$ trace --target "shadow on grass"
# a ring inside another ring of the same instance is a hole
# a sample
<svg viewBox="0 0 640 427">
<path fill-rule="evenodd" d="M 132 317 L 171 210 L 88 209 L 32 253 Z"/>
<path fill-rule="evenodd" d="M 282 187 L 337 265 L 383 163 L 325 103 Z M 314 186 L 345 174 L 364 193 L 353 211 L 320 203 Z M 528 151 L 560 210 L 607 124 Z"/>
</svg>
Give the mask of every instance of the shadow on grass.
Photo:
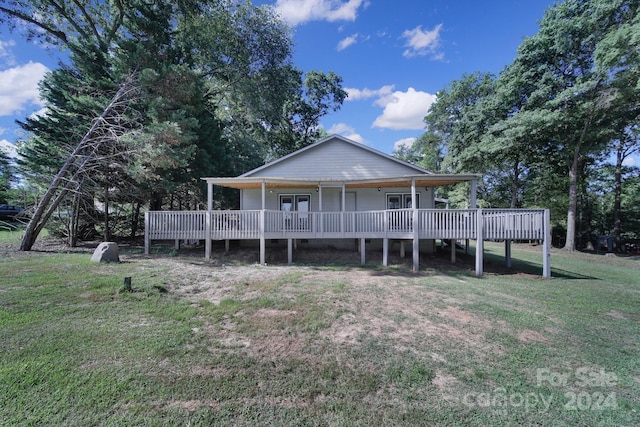
<svg viewBox="0 0 640 427">
<path fill-rule="evenodd" d="M 456 251 L 456 264 L 450 264 L 450 250 L 438 248 L 434 254 L 420 254 L 420 271 L 414 272 L 412 268 L 412 257 L 409 251 L 403 259 L 397 254 L 390 253 L 387 267 L 382 265 L 382 250 L 367 251 L 365 265 L 361 264 L 360 254 L 353 250 L 321 250 L 309 248 L 299 248 L 293 252 L 293 265 L 328 271 L 360 271 L 374 276 L 401 277 L 427 277 L 442 274 L 454 277 L 464 278 L 475 275 L 475 256 L 472 249 L 469 254 L 461 250 Z M 121 254 L 126 254 L 133 258 L 142 257 L 160 258 L 165 257 L 187 258 L 192 262 L 199 258 L 203 262 L 194 262 L 200 265 L 209 263 L 215 266 L 220 263 L 227 265 L 244 265 L 257 264 L 259 260 L 259 248 L 232 247 L 230 251 L 226 252 L 223 244 L 214 244 L 212 248 L 212 260 L 204 260 L 204 246 L 182 247 L 177 251 L 172 244 L 154 246 L 150 255 L 144 255 L 143 248 L 132 245 L 121 250 Z M 483 270 L 485 275 L 542 277 L 542 264 L 512 257 L 512 268 L 506 268 L 504 256 L 495 253 L 485 252 Z M 279 247 L 269 247 L 267 251 L 267 266 L 288 266 L 287 249 Z M 599 280 L 599 278 L 582 274 L 578 272 L 556 268 L 552 266 L 552 278 L 579 280 Z"/>
</svg>

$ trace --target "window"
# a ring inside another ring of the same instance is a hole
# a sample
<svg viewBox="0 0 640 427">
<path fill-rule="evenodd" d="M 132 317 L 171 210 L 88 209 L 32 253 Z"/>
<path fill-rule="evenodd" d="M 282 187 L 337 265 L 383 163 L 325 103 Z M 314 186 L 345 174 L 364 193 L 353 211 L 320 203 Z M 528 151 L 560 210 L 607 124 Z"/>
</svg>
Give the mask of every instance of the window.
<svg viewBox="0 0 640 427">
<path fill-rule="evenodd" d="M 387 209 L 409 209 L 413 208 L 412 199 L 412 195 L 409 193 L 402 194 L 387 194 Z M 420 208 L 419 207 L 419 194 L 416 194 L 416 207 Z"/>
</svg>

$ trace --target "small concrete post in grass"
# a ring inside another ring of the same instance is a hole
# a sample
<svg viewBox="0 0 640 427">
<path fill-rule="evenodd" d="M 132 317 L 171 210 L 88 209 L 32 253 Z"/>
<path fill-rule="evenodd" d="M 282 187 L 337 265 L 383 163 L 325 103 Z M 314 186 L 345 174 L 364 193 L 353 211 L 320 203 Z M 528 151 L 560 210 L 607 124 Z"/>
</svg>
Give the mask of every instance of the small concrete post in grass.
<svg viewBox="0 0 640 427">
<path fill-rule="evenodd" d="M 124 276 L 123 291 L 128 292 L 132 292 L 131 277 L 129 276 L 125 277 Z"/>
</svg>

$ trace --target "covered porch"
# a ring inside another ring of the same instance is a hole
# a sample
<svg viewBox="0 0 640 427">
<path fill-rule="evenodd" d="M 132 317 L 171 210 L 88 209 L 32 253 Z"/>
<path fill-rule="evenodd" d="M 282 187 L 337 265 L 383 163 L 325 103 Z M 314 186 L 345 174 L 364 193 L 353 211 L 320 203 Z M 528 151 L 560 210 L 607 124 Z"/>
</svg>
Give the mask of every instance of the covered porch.
<svg viewBox="0 0 640 427">
<path fill-rule="evenodd" d="M 266 241 L 272 239 L 286 239 L 289 264 L 293 259 L 293 247 L 296 239 L 358 239 L 362 263 L 365 263 L 366 241 L 373 239 L 382 239 L 383 265 L 387 265 L 390 240 L 411 241 L 414 271 L 419 270 L 420 240 L 477 240 L 475 270 L 477 276 L 483 275 L 483 241 L 488 240 L 504 240 L 506 264 L 510 264 L 510 241 L 515 240 L 535 240 L 543 243 L 543 277 L 550 277 L 550 242 L 549 211 L 540 209 L 476 209 L 476 175 L 452 175 L 422 174 L 417 175 L 359 180 L 308 180 L 304 179 L 243 177 L 231 178 L 206 178 L 208 193 L 207 211 L 165 211 L 147 212 L 145 216 L 145 252 L 149 253 L 152 240 L 205 240 L 205 258 L 211 258 L 212 240 L 255 240 L 259 242 L 261 265 L 266 261 Z M 380 189 L 410 188 L 410 200 L 415 201 L 418 188 L 427 188 L 465 182 L 470 182 L 470 209 L 420 209 L 415 202 L 408 209 L 347 210 L 346 194 L 349 189 Z M 317 192 L 317 210 L 285 210 L 267 209 L 267 192 L 283 189 L 307 189 Z M 259 190 L 261 209 L 213 210 L 213 185 L 246 190 Z M 340 211 L 323 211 L 323 192 L 338 188 L 342 199 Z M 451 259 L 455 263 L 455 244 L 452 248 Z"/>
</svg>

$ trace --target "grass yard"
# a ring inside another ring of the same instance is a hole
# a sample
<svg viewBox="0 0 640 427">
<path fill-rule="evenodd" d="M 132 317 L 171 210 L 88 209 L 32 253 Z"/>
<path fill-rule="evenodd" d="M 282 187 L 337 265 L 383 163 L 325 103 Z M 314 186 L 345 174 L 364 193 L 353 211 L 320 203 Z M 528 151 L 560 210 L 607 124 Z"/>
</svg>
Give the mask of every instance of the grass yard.
<svg viewBox="0 0 640 427">
<path fill-rule="evenodd" d="M 363 268 L 355 262 L 260 266 L 217 251 L 215 260 L 207 262 L 200 257 L 166 252 L 145 256 L 135 249 L 123 249 L 121 264 L 97 264 L 89 262 L 90 252 L 66 253 L 50 252 L 14 253 L 18 235 L 0 232 L 0 425 L 144 426 L 167 425 L 290 425 L 381 426 L 404 425 L 639 425 L 640 413 L 640 259 L 552 251 L 553 280 L 540 279 L 540 247 L 513 245 L 513 272 L 495 266 L 501 262 L 502 244 L 488 244 L 486 276 L 474 278 L 472 262 L 447 265 L 448 253 L 441 258 L 425 257 L 422 272 L 412 274 L 408 260 L 383 269 L 373 262 Z M 123 291 L 123 278 L 132 276 L 133 292 Z"/>
</svg>

